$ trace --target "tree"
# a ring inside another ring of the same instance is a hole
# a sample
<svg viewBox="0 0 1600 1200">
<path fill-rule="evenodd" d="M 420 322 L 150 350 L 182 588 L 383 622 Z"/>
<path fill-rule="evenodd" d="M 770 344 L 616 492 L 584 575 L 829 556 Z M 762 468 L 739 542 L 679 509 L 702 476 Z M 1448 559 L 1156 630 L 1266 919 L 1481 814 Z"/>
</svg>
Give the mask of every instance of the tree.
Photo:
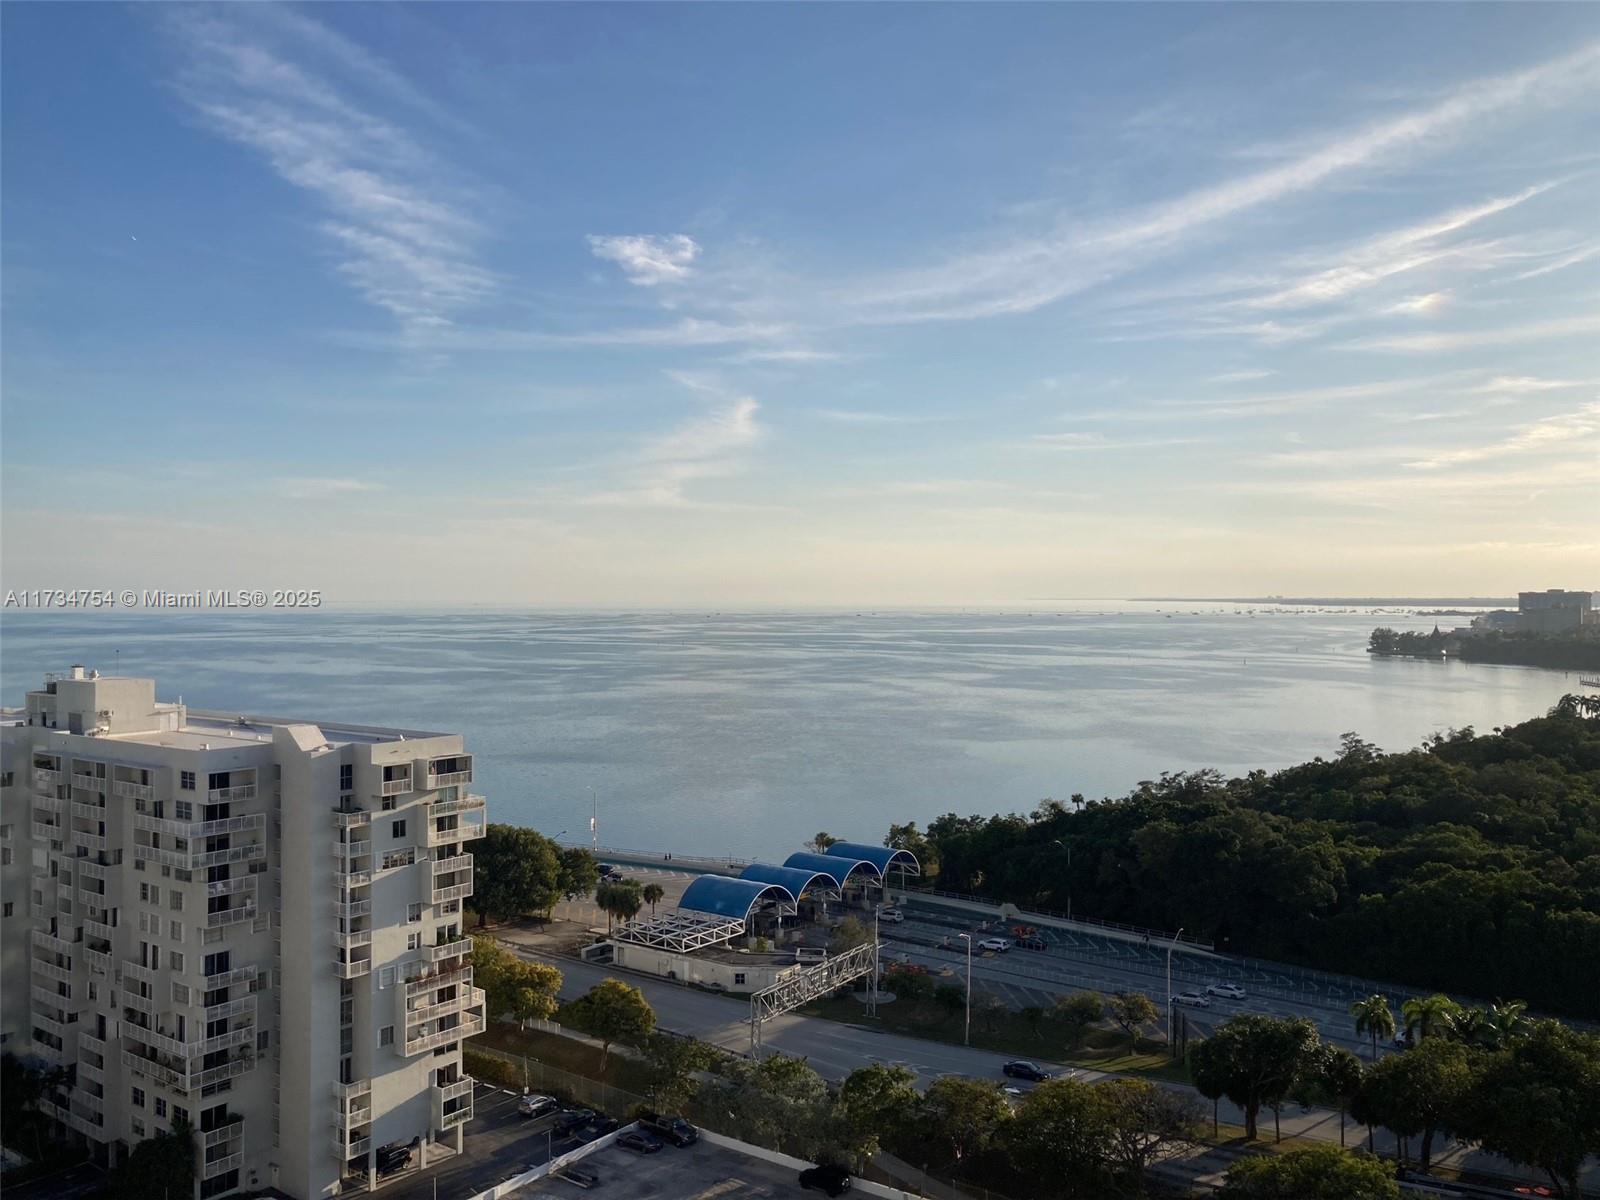
<svg viewBox="0 0 1600 1200">
<path fill-rule="evenodd" d="M 825 853 L 832 845 L 836 844 L 841 840 L 823 831 L 818 833 L 805 844 L 806 848 L 815 853 Z"/>
<path fill-rule="evenodd" d="M 615 979 L 606 979 L 597 984 L 584 995 L 562 1007 L 558 1013 L 561 1023 L 602 1041 L 602 1072 L 606 1065 L 611 1044 L 618 1041 L 640 1043 L 654 1030 L 656 1018 L 653 1010 L 639 989 Z"/>
<path fill-rule="evenodd" d="M 829 1097 L 826 1083 L 805 1061 L 776 1053 L 759 1061 L 733 1060 L 723 1071 L 723 1082 L 705 1097 L 707 1107 L 734 1120 L 737 1136 L 746 1141 L 813 1161 L 829 1133 Z"/>
<path fill-rule="evenodd" d="M 1316 1047 L 1321 1043 L 1314 1025 L 1308 1019 L 1281 1020 L 1257 1015 L 1239 1015 L 1225 1022 L 1216 1032 L 1189 1052 L 1198 1087 L 1203 1078 L 1202 1094 L 1214 1099 L 1212 1088 L 1232 1101 L 1244 1111 L 1246 1138 L 1255 1140 L 1261 1106 L 1279 1106 L 1299 1081 L 1314 1067 Z"/>
<path fill-rule="evenodd" d="M 568 847 L 559 849 L 559 863 L 558 890 L 568 900 L 592 895 L 599 881 L 598 861 L 589 849 L 580 847 Z"/>
<path fill-rule="evenodd" d="M 847 916 L 835 927 L 829 940 L 829 951 L 836 955 L 865 944 L 871 941 L 871 932 L 862 921 L 853 916 Z"/>
<path fill-rule="evenodd" d="M 981 1027 L 992 1034 L 1009 1012 L 1008 1006 L 998 995 L 984 990 L 975 994 L 973 1001 L 973 1012 Z"/>
<path fill-rule="evenodd" d="M 914 821 L 901 825 L 891 824 L 883 843 L 886 847 L 905 850 L 913 854 L 918 860 L 924 885 L 938 875 L 938 851 L 933 842 L 923 833 L 919 831 Z"/>
<path fill-rule="evenodd" d="M 915 1087 L 916 1075 L 905 1067 L 874 1064 L 851 1072 L 840 1085 L 833 1105 L 834 1139 L 859 1169 L 883 1144 L 895 1141 L 898 1135 L 915 1117 L 920 1099 Z"/>
<path fill-rule="evenodd" d="M 940 1152 L 946 1162 L 956 1169 L 986 1148 L 1011 1118 L 1011 1109 L 997 1083 L 955 1076 L 942 1076 L 930 1084 L 923 1096 L 917 1120 L 922 1133 Z"/>
<path fill-rule="evenodd" d="M 1462 1007 L 1448 996 L 1438 993 L 1425 997 L 1415 997 L 1402 1003 L 1402 1015 L 1406 1034 L 1425 1039 L 1431 1035 L 1447 1031 L 1451 1024 L 1460 1020 L 1463 1012 Z"/>
<path fill-rule="evenodd" d="M 963 987 L 953 984 L 939 984 L 934 988 L 933 1000 L 948 1016 L 964 1012 L 967 1002 L 967 995 Z"/>
<path fill-rule="evenodd" d="M 711 1068 L 717 1060 L 717 1054 L 713 1047 L 693 1039 L 653 1031 L 644 1039 L 643 1046 L 646 1069 L 646 1094 L 659 1111 L 672 1112 L 682 1109 L 694 1095 L 697 1087 L 695 1075 Z"/>
<path fill-rule="evenodd" d="M 175 1115 L 171 1127 L 139 1142 L 112 1174 L 110 1194 L 121 1200 L 168 1200 L 172 1197 L 187 1197 L 193 1194 L 196 1162 L 195 1140 L 192 1127 L 186 1118 Z"/>
<path fill-rule="evenodd" d="M 1387 1165 L 1367 1154 L 1352 1152 L 1326 1145 L 1293 1149 L 1280 1155 L 1266 1154 L 1242 1158 L 1229 1166 L 1218 1200 L 1398 1200 L 1401 1193 Z"/>
<path fill-rule="evenodd" d="M 650 906 L 652 918 L 656 915 L 656 905 L 665 897 L 665 890 L 660 884 L 652 882 L 642 888 L 641 894 L 642 900 Z"/>
<path fill-rule="evenodd" d="M 1346 1115 L 1352 1105 L 1360 1095 L 1365 1083 L 1365 1072 L 1361 1062 L 1355 1054 L 1341 1047 L 1324 1044 L 1320 1049 L 1315 1078 L 1316 1091 L 1336 1105 L 1340 1115 L 1340 1148 L 1345 1146 Z"/>
<path fill-rule="evenodd" d="M 68 1073 L 64 1067 L 44 1066 L 28 1062 L 8 1052 L 0 1056 L 0 1130 L 4 1131 L 7 1142 L 19 1147 L 31 1144 L 36 1159 L 44 1159 L 44 1138 L 47 1122 L 38 1109 L 39 1101 L 46 1098 L 52 1089 L 66 1085 Z M 24 1136 L 24 1129 L 32 1130 L 31 1140 Z"/>
<path fill-rule="evenodd" d="M 467 903 L 478 914 L 480 928 L 487 920 L 506 921 L 534 912 L 548 913 L 561 896 L 561 864 L 555 844 L 534 830 L 503 824 L 489 824 L 484 837 L 474 844 L 474 893 Z"/>
<path fill-rule="evenodd" d="M 596 887 L 595 898 L 596 903 L 608 916 L 608 932 L 616 920 L 625 922 L 632 919 L 643 905 L 643 894 L 641 885 L 636 880 L 605 881 Z"/>
<path fill-rule="evenodd" d="M 893 994 L 898 1000 L 913 1004 L 933 996 L 934 984 L 927 972 L 897 964 L 886 969 L 883 974 L 883 982 L 885 989 Z"/>
<path fill-rule="evenodd" d="M 1430 1167 L 1433 1139 L 1438 1129 L 1456 1123 L 1472 1082 L 1466 1048 L 1443 1037 L 1430 1037 L 1406 1053 L 1388 1056 L 1369 1067 L 1359 1099 L 1364 1116 L 1403 1137 L 1421 1137 L 1419 1160 L 1424 1172 Z"/>
<path fill-rule="evenodd" d="M 493 1019 L 509 1013 L 524 1026 L 528 1020 L 547 1019 L 556 1013 L 564 977 L 559 969 L 546 963 L 526 961 L 511 953 L 487 936 L 473 937 L 473 950 L 470 957 L 475 985 L 484 991 L 488 1015 Z"/>
<path fill-rule="evenodd" d="M 1105 1015 L 1105 999 L 1100 993 L 1093 991 L 1080 991 L 1058 996 L 1051 1011 L 1051 1019 L 1063 1029 L 1069 1049 L 1078 1049 L 1088 1028 L 1103 1019 Z"/>
<path fill-rule="evenodd" d="M 1009 1157 L 1030 1182 L 1030 1194 L 1074 1200 L 1096 1200 L 1109 1190 L 1113 1149 L 1112 1112 L 1106 1093 L 1097 1086 L 1066 1077 L 1043 1082 L 1026 1094 L 1018 1106 L 1015 1119 L 1000 1123 Z"/>
<path fill-rule="evenodd" d="M 1136 1049 L 1139 1028 L 1157 1019 L 1159 1015 L 1157 1008 L 1147 995 L 1139 992 L 1117 992 L 1110 997 L 1108 1009 L 1112 1020 L 1129 1036 L 1131 1049 Z"/>
<path fill-rule="evenodd" d="M 1387 998 L 1378 993 L 1352 1003 L 1349 1011 L 1355 1022 L 1355 1031 L 1358 1036 L 1369 1036 L 1371 1043 L 1371 1057 L 1374 1063 L 1377 1059 L 1377 1044 L 1380 1037 L 1386 1040 L 1393 1037 L 1396 1031 L 1396 1023 Z"/>
<path fill-rule="evenodd" d="M 1586 1157 L 1600 1153 L 1600 1036 L 1577 1032 L 1554 1021 L 1532 1021 L 1524 1035 L 1483 1059 L 1463 1107 L 1462 1133 L 1479 1141 L 1483 1149 L 1545 1172 L 1558 1192 L 1571 1200 L 1580 1197 L 1579 1181 Z"/>
<path fill-rule="evenodd" d="M 1202 1108 L 1192 1096 L 1140 1079 L 1122 1078 L 1094 1084 L 1105 1105 L 1109 1120 L 1108 1161 L 1127 1189 L 1137 1194 L 1149 1167 L 1199 1139 Z"/>
</svg>

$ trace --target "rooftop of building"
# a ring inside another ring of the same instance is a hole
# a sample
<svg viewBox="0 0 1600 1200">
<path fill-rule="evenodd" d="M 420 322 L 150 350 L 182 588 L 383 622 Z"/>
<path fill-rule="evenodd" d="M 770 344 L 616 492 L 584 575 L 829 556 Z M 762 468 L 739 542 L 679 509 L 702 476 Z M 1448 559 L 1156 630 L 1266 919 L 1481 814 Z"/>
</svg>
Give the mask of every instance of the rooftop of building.
<svg viewBox="0 0 1600 1200">
<path fill-rule="evenodd" d="M 715 1197 L 719 1200 L 800 1196 L 797 1169 L 703 1140 L 690 1148 L 678 1149 L 669 1146 L 654 1154 L 641 1155 L 614 1145 L 584 1157 L 577 1165 L 598 1175 L 600 1193 L 637 1200 L 653 1198 Z M 515 1191 L 516 1198 L 550 1195 L 570 1200 L 576 1194 L 573 1184 L 556 1176 L 543 1178 Z"/>
</svg>

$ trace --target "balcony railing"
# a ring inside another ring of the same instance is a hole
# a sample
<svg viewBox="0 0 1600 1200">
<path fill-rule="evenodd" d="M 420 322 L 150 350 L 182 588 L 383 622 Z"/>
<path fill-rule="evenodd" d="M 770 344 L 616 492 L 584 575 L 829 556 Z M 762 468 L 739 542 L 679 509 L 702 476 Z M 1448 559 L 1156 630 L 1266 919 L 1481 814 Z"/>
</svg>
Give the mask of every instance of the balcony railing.
<svg viewBox="0 0 1600 1200">
<path fill-rule="evenodd" d="M 75 788 L 81 788 L 95 790 L 104 790 L 108 783 L 106 777 L 74 771 L 71 775 L 71 785 Z"/>
<path fill-rule="evenodd" d="M 352 1100 L 358 1099 L 371 1093 L 372 1082 L 370 1078 L 364 1078 L 345 1083 L 335 1082 L 332 1086 L 334 1098 L 341 1106 Z"/>
<path fill-rule="evenodd" d="M 31 985 L 31 997 L 35 1003 L 40 1003 L 65 1013 L 78 1011 L 84 1006 L 84 1002 L 80 1000 L 75 1001 L 70 995 L 64 995 L 55 989 L 36 985 Z"/>
<path fill-rule="evenodd" d="M 100 1038 L 80 1030 L 78 1041 L 80 1051 L 86 1051 L 103 1056 L 106 1052 L 106 1042 Z"/>
<path fill-rule="evenodd" d="M 100 804 L 77 801 L 71 801 L 71 815 L 77 818 L 97 822 L 105 820 L 107 813 L 106 807 Z"/>
<path fill-rule="evenodd" d="M 452 823 L 442 828 L 431 823 L 427 826 L 425 840 L 427 845 L 432 846 L 475 840 L 486 835 L 486 813 L 482 811 L 465 813 L 457 815 Z"/>
<path fill-rule="evenodd" d="M 73 865 L 80 877 L 103 879 L 110 879 L 110 872 L 114 869 L 114 865 L 97 863 L 86 858 L 73 861 Z"/>
<path fill-rule="evenodd" d="M 474 1084 L 474 1079 L 467 1077 L 452 1083 L 435 1086 L 434 1091 L 436 1101 L 442 1105 L 453 1099 L 471 1095 Z"/>
<path fill-rule="evenodd" d="M 115 780 L 113 786 L 113 793 L 118 797 L 149 801 L 153 798 L 153 789 L 152 785 L 122 780 Z"/>
<path fill-rule="evenodd" d="M 256 1012 L 256 1001 L 254 996 L 247 996 L 203 1008 L 204 1019 L 207 1024 L 216 1020 L 230 1020 L 237 1017 L 247 1015 L 253 1020 Z"/>
<path fill-rule="evenodd" d="M 372 967 L 372 962 L 370 958 L 341 961 L 336 959 L 334 965 L 335 975 L 342 979 L 351 979 L 370 974 Z"/>
<path fill-rule="evenodd" d="M 155 1017 L 162 1011 L 161 1004 L 154 995 L 144 995 L 129 987 L 125 987 L 120 990 L 119 994 L 125 1006 Z"/>
<path fill-rule="evenodd" d="M 85 963 L 91 970 L 104 975 L 109 975 L 112 969 L 113 959 L 111 953 L 96 951 L 85 947 L 82 952 Z"/>
<path fill-rule="evenodd" d="M 485 809 L 487 804 L 485 796 L 474 794 L 467 794 L 452 800 L 437 800 L 428 807 L 430 817 L 437 817 Z"/>
<path fill-rule="evenodd" d="M 334 937 L 338 946 L 347 949 L 372 944 L 373 932 L 370 928 L 365 930 L 343 931 L 335 931 Z"/>
<path fill-rule="evenodd" d="M 459 870 L 471 870 L 473 863 L 473 856 L 469 854 L 457 854 L 448 857 L 436 859 L 432 862 L 432 875 L 437 876 L 450 873 Z"/>
<path fill-rule="evenodd" d="M 469 882 L 463 884 L 433 889 L 430 894 L 431 903 L 440 904 L 470 897 L 473 892 L 473 885 Z"/>
<path fill-rule="evenodd" d="M 408 773 L 405 777 L 381 781 L 379 796 L 391 796 L 405 794 L 413 790 L 410 777 Z"/>
<path fill-rule="evenodd" d="M 365 869 L 338 872 L 337 881 L 346 889 L 369 885 L 372 881 L 373 871 L 369 868 Z"/>
<path fill-rule="evenodd" d="M 191 1042 L 181 1042 L 167 1035 L 149 1030 L 125 1020 L 121 1025 L 121 1035 L 175 1057 L 188 1059 L 230 1048 L 254 1044 L 256 1032 L 253 1026 L 236 1029 L 223 1034 Z"/>
<path fill-rule="evenodd" d="M 247 845 L 212 851 L 195 851 L 183 852 L 141 845 L 134 845 L 134 857 L 140 860 L 192 871 L 214 866 L 265 859 L 266 849 L 260 842 Z"/>
<path fill-rule="evenodd" d="M 365 841 L 339 842 L 333 844 L 333 852 L 336 860 L 347 860 L 372 854 L 372 843 L 369 839 Z"/>
<path fill-rule="evenodd" d="M 370 1149 L 370 1137 L 362 1137 L 346 1142 L 337 1130 L 333 1143 L 335 1154 L 344 1162 L 367 1155 Z"/>
<path fill-rule="evenodd" d="M 227 926 L 254 919 L 257 915 L 257 909 L 253 902 L 207 913 L 207 927 L 214 928 Z"/>
<path fill-rule="evenodd" d="M 477 989 L 463 989 L 462 993 L 451 999 L 406 1011 L 405 1018 L 409 1038 L 411 1029 L 475 1006 L 481 1007 L 484 1001 L 482 992 Z"/>
<path fill-rule="evenodd" d="M 122 1065 L 129 1071 L 168 1087 L 183 1090 L 187 1089 L 186 1077 L 184 1073 L 126 1049 L 121 1054 Z"/>
<path fill-rule="evenodd" d="M 442 987 L 457 984 L 464 986 L 470 985 L 473 977 L 471 965 L 460 965 L 453 967 L 441 968 L 418 976 L 405 982 L 403 993 L 404 999 L 409 1000 Z"/>
<path fill-rule="evenodd" d="M 472 938 L 461 938 L 456 940 L 431 946 L 424 947 L 423 956 L 430 962 L 437 962 L 470 954 L 473 948 Z"/>
<path fill-rule="evenodd" d="M 60 841 L 64 831 L 62 825 L 34 820 L 31 823 L 31 833 L 33 838 L 43 841 Z"/>
<path fill-rule="evenodd" d="M 347 1133 L 371 1122 L 373 1115 L 369 1099 L 361 1098 L 350 1107 L 337 1109 L 335 1115 L 336 1126 L 342 1131 Z"/>
<path fill-rule="evenodd" d="M 30 797 L 29 801 L 36 810 L 41 810 L 54 815 L 60 815 L 64 813 L 69 802 L 57 796 L 51 795 L 35 795 Z"/>
<path fill-rule="evenodd" d="M 212 804 L 241 802 L 254 799 L 257 794 L 257 785 L 252 783 L 221 788 L 209 789 L 207 793 L 207 803 Z"/>
<path fill-rule="evenodd" d="M 405 1043 L 404 1054 L 408 1057 L 431 1050 L 459 1039 L 469 1038 L 483 1032 L 486 1023 L 480 1014 L 463 1013 L 460 1022 L 451 1028 L 424 1035 Z"/>
<path fill-rule="evenodd" d="M 72 971 L 68 968 L 63 968 L 55 964 L 35 957 L 30 964 L 33 974 L 64 983 L 71 983 L 74 977 Z"/>
<path fill-rule="evenodd" d="M 206 889 L 208 897 L 258 891 L 260 875 L 248 874 L 246 875 L 207 883 Z"/>
<path fill-rule="evenodd" d="M 211 1130 L 202 1132 L 200 1136 L 202 1148 L 210 1148 L 242 1136 L 243 1117 L 236 1117 L 227 1123 Z"/>
<path fill-rule="evenodd" d="M 207 991 L 236 984 L 255 980 L 259 974 L 259 967 L 255 965 L 248 965 L 213 974 L 193 977 L 200 981 L 200 986 Z"/>
<path fill-rule="evenodd" d="M 202 1178 L 208 1180 L 232 1170 L 236 1170 L 242 1165 L 243 1159 L 242 1153 L 236 1153 L 211 1161 L 203 1163 Z"/>
<path fill-rule="evenodd" d="M 157 969 L 151 968 L 130 960 L 123 960 L 122 967 L 122 973 L 125 977 L 149 984 L 153 986 L 159 983 L 160 977 Z"/>
<path fill-rule="evenodd" d="M 78 944 L 69 940 L 53 935 L 43 930 L 31 930 L 30 935 L 30 940 L 34 946 L 47 950 L 53 953 L 70 955 L 76 952 Z"/>
<path fill-rule="evenodd" d="M 440 773 L 436 773 L 431 770 L 425 775 L 425 782 L 426 790 L 432 790 L 446 787 L 463 785 L 472 783 L 472 769 Z"/>
<path fill-rule="evenodd" d="M 447 1112 L 441 1111 L 438 1124 L 441 1129 L 448 1129 L 471 1120 L 473 1116 L 473 1104 L 470 1098 L 452 1110 Z"/>
<path fill-rule="evenodd" d="M 57 770 L 40 768 L 33 768 L 33 780 L 36 788 L 54 790 L 59 784 L 61 780 L 61 772 Z"/>
<path fill-rule="evenodd" d="M 115 937 L 116 927 L 106 922 L 86 917 L 82 924 L 84 935 L 108 942 Z"/>
<path fill-rule="evenodd" d="M 370 811 L 363 809 L 334 809 L 334 814 L 336 827 L 342 829 L 348 829 L 370 824 L 371 818 Z"/>
<path fill-rule="evenodd" d="M 189 840 L 240 833 L 259 832 L 265 829 L 265 814 L 254 813 L 202 821 L 184 821 L 136 813 L 133 820 L 134 828 L 161 833 Z"/>
</svg>

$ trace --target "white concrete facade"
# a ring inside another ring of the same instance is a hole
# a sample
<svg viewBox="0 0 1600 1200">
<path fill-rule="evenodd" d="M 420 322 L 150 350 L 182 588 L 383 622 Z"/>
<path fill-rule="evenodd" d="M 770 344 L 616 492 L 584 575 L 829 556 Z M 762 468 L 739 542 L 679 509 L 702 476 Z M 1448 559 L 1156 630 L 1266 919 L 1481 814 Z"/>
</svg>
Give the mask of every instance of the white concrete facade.
<svg viewBox="0 0 1600 1200">
<path fill-rule="evenodd" d="M 199 1159 L 197 1199 L 271 1186 L 303 1200 L 336 1194 L 347 1177 L 371 1176 L 377 1148 L 397 1142 L 460 1146 L 462 1127 L 471 1115 L 471 1086 L 460 1070 L 460 1042 L 484 1028 L 483 992 L 473 987 L 463 906 L 473 887 L 469 842 L 484 833 L 486 802 L 470 792 L 473 764 L 460 736 L 196 711 L 156 701 L 154 680 L 104 677 L 76 667 L 47 681 L 1 721 L 4 920 L 0 1027 L 7 1051 L 71 1068 L 71 1080 L 45 1110 L 112 1160 L 182 1116 L 194 1127 Z"/>
</svg>

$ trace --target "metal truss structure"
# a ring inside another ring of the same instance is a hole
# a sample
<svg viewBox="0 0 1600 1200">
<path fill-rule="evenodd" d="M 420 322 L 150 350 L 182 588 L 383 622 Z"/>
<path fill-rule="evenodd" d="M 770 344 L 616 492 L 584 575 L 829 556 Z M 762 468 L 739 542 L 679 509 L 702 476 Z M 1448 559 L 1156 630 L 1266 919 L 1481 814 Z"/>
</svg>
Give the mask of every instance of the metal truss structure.
<svg viewBox="0 0 1600 1200">
<path fill-rule="evenodd" d="M 874 941 L 853 948 L 814 966 L 791 973 L 778 983 L 751 995 L 750 1024 L 751 1057 L 760 1055 L 762 1028 L 765 1022 L 829 994 L 864 976 L 872 980 L 873 991 L 868 994 L 867 1013 L 875 1013 L 879 957 L 879 945 Z"/>
<path fill-rule="evenodd" d="M 648 919 L 631 921 L 616 929 L 611 936 L 613 940 L 686 953 L 727 942 L 745 931 L 745 921 L 692 910 L 675 909 Z"/>
</svg>

